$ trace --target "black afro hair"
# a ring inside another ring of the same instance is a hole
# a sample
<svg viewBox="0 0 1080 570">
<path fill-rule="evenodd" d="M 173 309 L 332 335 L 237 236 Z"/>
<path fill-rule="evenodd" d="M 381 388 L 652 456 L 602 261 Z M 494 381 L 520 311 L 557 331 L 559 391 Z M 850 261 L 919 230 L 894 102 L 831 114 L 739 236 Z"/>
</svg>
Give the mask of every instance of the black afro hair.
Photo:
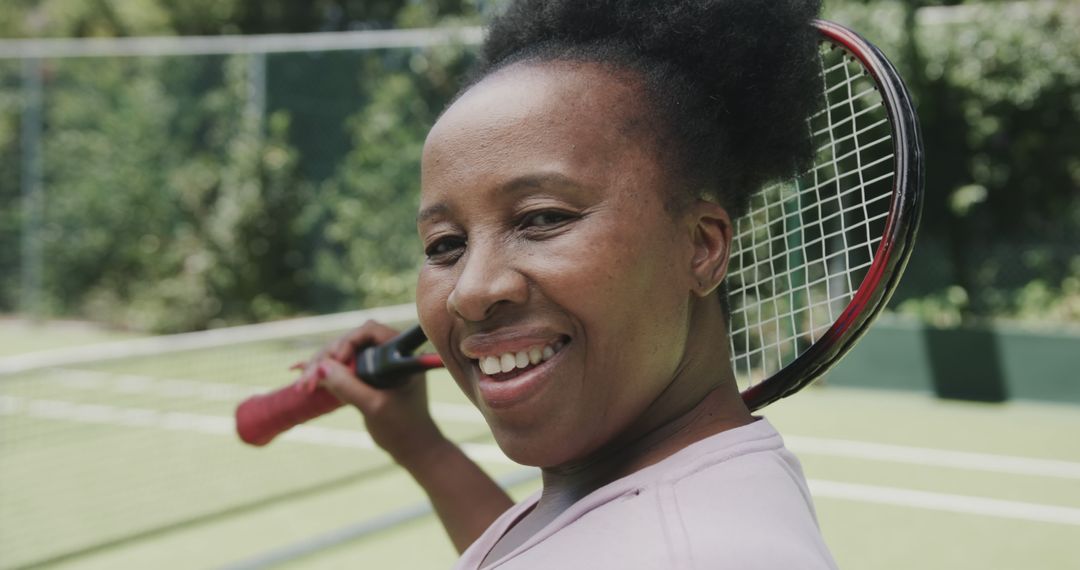
<svg viewBox="0 0 1080 570">
<path fill-rule="evenodd" d="M 791 177 L 812 155 L 805 119 L 817 105 L 821 93 L 816 33 L 810 23 L 820 10 L 820 0 L 513 0 L 490 26 L 474 81 L 515 63 L 569 60 L 607 64 L 636 71 L 644 79 L 650 110 L 654 111 L 667 149 L 674 143 L 677 170 L 692 194 L 714 196 L 736 217 L 744 211 L 750 195 L 769 181 Z"/>
</svg>

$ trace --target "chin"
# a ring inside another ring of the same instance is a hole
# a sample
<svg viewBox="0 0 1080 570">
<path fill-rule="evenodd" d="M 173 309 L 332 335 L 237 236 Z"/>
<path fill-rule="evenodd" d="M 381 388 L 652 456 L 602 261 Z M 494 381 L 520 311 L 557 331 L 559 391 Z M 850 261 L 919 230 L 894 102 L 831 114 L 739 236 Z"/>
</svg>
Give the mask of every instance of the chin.
<svg viewBox="0 0 1080 570">
<path fill-rule="evenodd" d="M 504 454 L 513 461 L 522 465 L 544 468 L 550 468 L 565 465 L 575 461 L 588 453 L 578 447 L 583 443 L 580 438 L 575 438 L 573 446 L 568 445 L 568 437 L 550 432 L 532 433 L 522 433 L 504 429 L 500 429 L 493 426 L 492 431 L 496 442 Z"/>
</svg>

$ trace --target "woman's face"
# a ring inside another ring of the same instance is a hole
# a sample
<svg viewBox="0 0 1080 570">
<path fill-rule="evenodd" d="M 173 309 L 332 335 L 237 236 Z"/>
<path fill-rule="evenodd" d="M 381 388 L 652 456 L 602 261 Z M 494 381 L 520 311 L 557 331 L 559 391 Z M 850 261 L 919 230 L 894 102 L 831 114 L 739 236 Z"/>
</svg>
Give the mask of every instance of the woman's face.
<svg viewBox="0 0 1080 570">
<path fill-rule="evenodd" d="M 679 372 L 686 348 L 692 286 L 693 224 L 665 208 L 671 185 L 633 81 L 592 63 L 519 64 L 496 73 L 470 89 L 443 115 L 428 136 L 423 154 L 422 191 L 418 227 L 427 255 L 417 286 L 420 323 L 463 391 L 483 413 L 503 451 L 521 463 L 551 467 L 577 462 L 635 425 L 648 425 L 655 403 Z"/>
</svg>

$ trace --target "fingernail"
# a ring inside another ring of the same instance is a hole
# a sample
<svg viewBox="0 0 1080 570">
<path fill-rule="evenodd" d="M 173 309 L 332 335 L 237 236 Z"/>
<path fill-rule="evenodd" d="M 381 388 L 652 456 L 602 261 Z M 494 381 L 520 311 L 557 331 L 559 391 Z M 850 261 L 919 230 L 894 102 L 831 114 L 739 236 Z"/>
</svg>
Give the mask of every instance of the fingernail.
<svg viewBox="0 0 1080 570">
<path fill-rule="evenodd" d="M 298 383 L 305 392 L 310 393 L 316 389 L 318 385 L 319 375 L 316 369 L 306 370 L 299 380 Z"/>
<path fill-rule="evenodd" d="M 309 375 L 305 374 L 298 380 L 297 385 L 302 391 L 307 392 L 311 392 L 311 384 Z"/>
</svg>

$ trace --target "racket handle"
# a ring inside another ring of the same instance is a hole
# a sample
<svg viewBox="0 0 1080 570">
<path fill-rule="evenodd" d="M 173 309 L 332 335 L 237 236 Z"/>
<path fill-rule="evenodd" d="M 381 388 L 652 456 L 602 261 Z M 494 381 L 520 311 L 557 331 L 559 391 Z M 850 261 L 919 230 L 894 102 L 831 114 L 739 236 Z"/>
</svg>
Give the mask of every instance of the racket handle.
<svg viewBox="0 0 1080 570">
<path fill-rule="evenodd" d="M 269 393 L 248 398 L 238 406 L 235 416 L 237 433 L 243 442 L 256 446 L 266 445 L 278 435 L 300 424 L 330 412 L 342 406 L 341 402 L 327 390 L 316 385 L 317 380 L 322 379 L 321 371 L 311 371 L 312 377 L 303 377 L 293 384 Z M 377 388 L 388 389 L 401 385 L 409 375 L 444 366 L 438 354 L 411 355 L 426 339 L 420 327 L 415 326 L 382 345 L 363 348 L 351 359 L 343 364 L 349 367 L 365 382 Z"/>
<path fill-rule="evenodd" d="M 235 416 L 237 433 L 244 442 L 254 446 L 265 446 L 278 435 L 298 425 L 337 409 L 344 405 L 326 389 L 318 387 L 308 392 L 299 382 L 269 393 L 254 396 L 247 399 L 237 407 Z"/>
</svg>

